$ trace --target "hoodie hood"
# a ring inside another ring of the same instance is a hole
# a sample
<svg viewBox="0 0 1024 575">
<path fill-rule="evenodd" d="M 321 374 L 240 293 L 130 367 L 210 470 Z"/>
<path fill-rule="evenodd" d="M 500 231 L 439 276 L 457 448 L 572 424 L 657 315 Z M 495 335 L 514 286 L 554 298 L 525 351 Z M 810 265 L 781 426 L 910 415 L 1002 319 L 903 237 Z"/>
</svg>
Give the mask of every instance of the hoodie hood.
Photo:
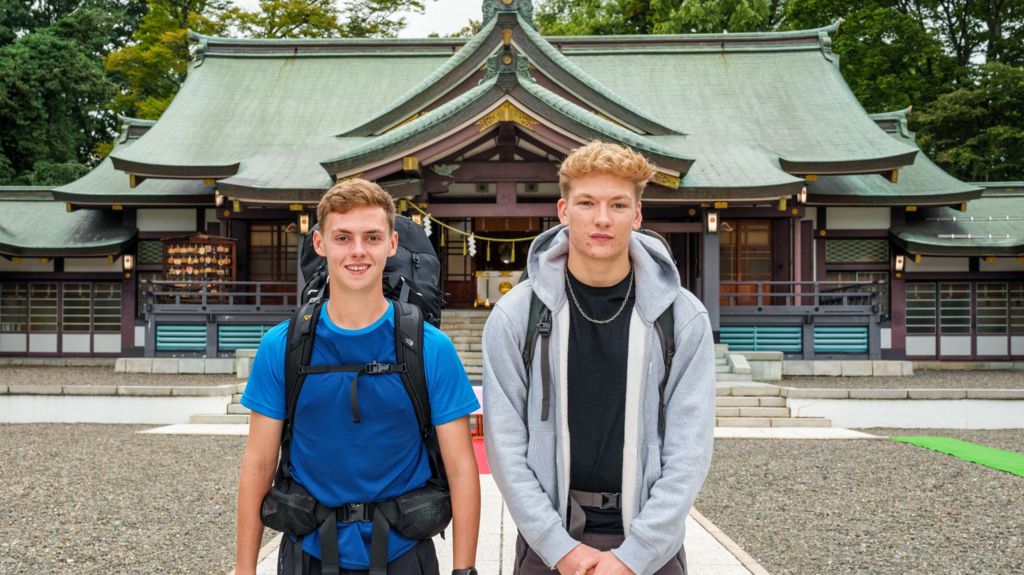
<svg viewBox="0 0 1024 575">
<path fill-rule="evenodd" d="M 630 237 L 629 254 L 634 269 L 636 294 L 635 309 L 645 323 L 653 323 L 678 297 L 680 286 L 680 278 L 674 261 L 665 244 L 657 238 L 641 233 L 633 232 Z M 537 297 L 556 315 L 567 300 L 565 290 L 564 276 L 570 242 L 567 228 L 562 224 L 541 234 L 531 244 L 527 260 L 527 273 Z"/>
</svg>

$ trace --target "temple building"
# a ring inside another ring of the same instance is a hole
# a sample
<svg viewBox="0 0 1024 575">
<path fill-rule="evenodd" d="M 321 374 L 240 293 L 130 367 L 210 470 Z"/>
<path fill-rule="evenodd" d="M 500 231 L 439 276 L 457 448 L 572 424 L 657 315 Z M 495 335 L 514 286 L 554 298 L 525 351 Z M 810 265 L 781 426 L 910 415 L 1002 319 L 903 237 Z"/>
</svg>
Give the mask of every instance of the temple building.
<svg viewBox="0 0 1024 575">
<path fill-rule="evenodd" d="M 556 223 L 557 167 L 569 151 L 595 139 L 623 144 L 646 154 L 659 168 L 643 198 L 644 226 L 667 237 L 684 283 L 709 309 L 717 340 L 739 350 L 776 350 L 794 358 L 1024 359 L 1024 182 L 968 184 L 947 174 L 920 151 L 907 127 L 908 110 L 869 116 L 840 74 L 830 37 L 836 28 L 748 34 L 544 37 L 535 29 L 529 0 L 485 0 L 481 30 L 471 38 L 413 39 L 250 40 L 197 36 L 187 81 L 156 123 L 125 118 L 121 137 L 111 154 L 87 176 L 57 189 L 0 187 L 0 355 L 225 355 L 257 345 L 262 333 L 294 309 L 299 281 L 295 251 L 299 236 L 315 222 L 317 200 L 333 183 L 355 176 L 377 181 L 396 198 L 400 211 L 428 228 L 442 262 L 447 308 L 486 308 L 508 290 L 522 271 L 530 239 Z"/>
</svg>

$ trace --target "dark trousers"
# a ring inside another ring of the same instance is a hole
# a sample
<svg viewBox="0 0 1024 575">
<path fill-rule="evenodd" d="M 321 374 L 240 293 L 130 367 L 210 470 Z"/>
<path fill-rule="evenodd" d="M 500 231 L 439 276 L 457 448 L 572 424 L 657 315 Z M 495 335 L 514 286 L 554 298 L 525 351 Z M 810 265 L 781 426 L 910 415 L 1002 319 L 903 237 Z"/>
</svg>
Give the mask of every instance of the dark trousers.
<svg viewBox="0 0 1024 575">
<path fill-rule="evenodd" d="M 439 575 L 438 561 L 433 541 L 428 539 L 420 542 L 412 549 L 389 563 L 387 569 L 388 575 Z M 298 574 L 294 572 L 296 547 L 289 537 L 284 536 L 279 550 L 278 566 L 277 571 L 279 575 L 323 575 L 320 560 L 314 557 L 308 556 L 304 557 L 304 574 Z M 343 568 L 338 572 L 342 575 L 368 575 L 368 570 L 352 570 Z"/>
<path fill-rule="evenodd" d="M 549 569 L 535 552 L 528 546 L 523 537 L 519 534 L 516 545 L 516 554 L 513 575 L 550 575 L 558 571 Z M 581 538 L 581 543 L 602 551 L 607 551 L 618 547 L 624 540 L 624 535 L 602 534 L 584 532 Z M 654 575 L 687 575 L 685 551 L 681 548 L 678 554 L 658 570 Z"/>
</svg>

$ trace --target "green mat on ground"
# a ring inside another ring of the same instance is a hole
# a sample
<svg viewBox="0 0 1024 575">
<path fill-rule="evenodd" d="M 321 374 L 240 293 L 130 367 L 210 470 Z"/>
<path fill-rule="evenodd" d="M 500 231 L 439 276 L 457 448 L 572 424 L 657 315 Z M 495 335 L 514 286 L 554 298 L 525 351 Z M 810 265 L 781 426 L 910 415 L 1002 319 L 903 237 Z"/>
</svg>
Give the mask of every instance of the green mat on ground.
<svg viewBox="0 0 1024 575">
<path fill-rule="evenodd" d="M 960 459 L 1019 476 L 1024 477 L 1024 454 L 1001 450 L 953 438 L 940 436 L 926 436 L 908 437 L 892 436 L 892 440 L 906 443 L 951 455 Z"/>
</svg>

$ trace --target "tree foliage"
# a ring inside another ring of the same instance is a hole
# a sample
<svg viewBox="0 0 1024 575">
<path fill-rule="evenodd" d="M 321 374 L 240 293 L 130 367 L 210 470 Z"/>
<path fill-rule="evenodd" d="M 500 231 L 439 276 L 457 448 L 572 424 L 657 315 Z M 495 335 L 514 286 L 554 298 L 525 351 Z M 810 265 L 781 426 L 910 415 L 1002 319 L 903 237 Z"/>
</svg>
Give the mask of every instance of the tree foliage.
<svg viewBox="0 0 1024 575">
<path fill-rule="evenodd" d="M 72 174 L 54 167 L 72 163 L 81 164 L 94 160 L 95 145 L 112 137 L 113 118 L 106 110 L 115 86 L 106 76 L 99 58 L 114 26 L 111 16 L 96 9 L 78 9 L 58 19 L 52 24 L 20 37 L 0 48 L 0 170 L 0 178 L 13 183 L 65 183 L 54 174 Z"/>
<path fill-rule="evenodd" d="M 941 96 L 916 118 L 919 128 L 918 143 L 926 153 L 964 179 L 972 181 L 995 181 L 1018 180 L 1024 177 L 1024 69 L 996 62 L 989 62 L 980 68 L 970 85 Z"/>
<path fill-rule="evenodd" d="M 782 0 L 549 0 L 538 5 L 534 18 L 545 34 L 566 35 L 641 34 L 699 33 L 764 31 L 774 26 L 781 16 Z"/>
</svg>

